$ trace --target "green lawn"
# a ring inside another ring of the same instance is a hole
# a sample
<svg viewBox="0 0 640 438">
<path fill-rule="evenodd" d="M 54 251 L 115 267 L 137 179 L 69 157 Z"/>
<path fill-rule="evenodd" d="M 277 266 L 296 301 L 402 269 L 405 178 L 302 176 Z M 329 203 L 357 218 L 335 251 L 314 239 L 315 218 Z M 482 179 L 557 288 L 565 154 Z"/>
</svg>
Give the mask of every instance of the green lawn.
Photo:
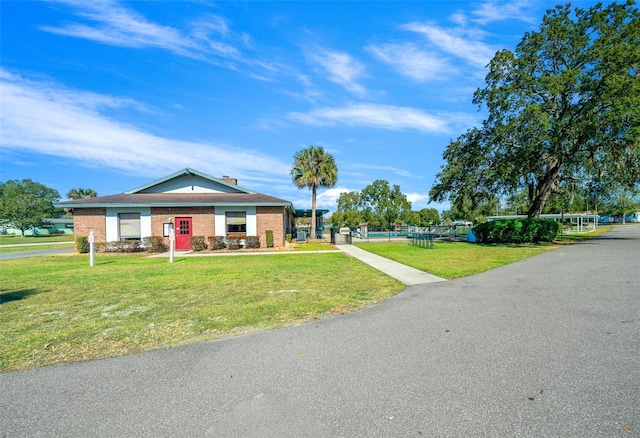
<svg viewBox="0 0 640 438">
<path fill-rule="evenodd" d="M 64 235 L 56 235 L 41 237 L 25 237 L 9 235 L 0 235 L 0 245 L 27 245 L 35 243 L 65 242 L 73 243 L 74 239 L 74 235 L 66 234 Z"/>
<path fill-rule="evenodd" d="M 374 242 L 353 243 L 358 247 L 382 256 L 430 273 L 443 278 L 450 279 L 472 275 L 542 253 L 557 247 L 553 244 L 543 245 L 483 245 L 457 241 L 436 241 L 435 248 L 429 249 L 411 245 L 408 241 Z"/>
<path fill-rule="evenodd" d="M 359 309 L 393 295 L 403 289 L 404 285 L 353 258 L 335 252 L 303 253 L 298 251 L 332 249 L 331 245 L 319 243 L 297 245 L 296 250 L 268 256 L 204 257 L 177 257 L 172 265 L 167 258 L 152 258 L 145 254 L 97 254 L 95 266 L 89 267 L 88 255 L 66 255 L 2 261 L 0 281 L 0 372 L 123 355 L 203 340 L 286 326 Z M 362 248 L 445 278 L 455 278 L 480 272 L 553 249 L 559 244 L 537 245 L 479 245 L 460 242 L 437 242 L 435 250 L 414 247 L 405 242 L 358 243 Z"/>
<path fill-rule="evenodd" d="M 0 295 L 0 371 L 6 371 L 127 354 L 207 339 L 285 326 L 358 309 L 400 292 L 404 285 L 341 253 L 318 253 L 314 254 L 282 254 L 266 256 L 210 257 L 177 257 L 172 265 L 167 258 L 150 258 L 143 254 L 97 255 L 95 267 L 89 267 L 87 255 L 54 256 L 1 262 Z"/>
<path fill-rule="evenodd" d="M 586 234 L 561 236 L 553 243 L 533 245 L 528 244 L 516 245 L 495 245 L 472 244 L 461 241 L 436 241 L 434 249 L 428 249 L 410 245 L 409 240 L 403 241 L 360 242 L 354 240 L 354 245 L 371 252 L 413 267 L 446 279 L 452 279 L 476 274 L 557 248 L 560 245 L 572 243 L 591 238 L 609 231 L 611 227 L 601 227 L 598 231 Z"/>
</svg>

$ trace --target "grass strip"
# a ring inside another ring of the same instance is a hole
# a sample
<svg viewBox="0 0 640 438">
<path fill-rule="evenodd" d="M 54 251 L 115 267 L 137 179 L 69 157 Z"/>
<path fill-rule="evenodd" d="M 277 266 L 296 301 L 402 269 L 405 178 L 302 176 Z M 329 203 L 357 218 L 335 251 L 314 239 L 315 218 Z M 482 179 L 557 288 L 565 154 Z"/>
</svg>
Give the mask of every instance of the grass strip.
<svg viewBox="0 0 640 438">
<path fill-rule="evenodd" d="M 21 245 L 27 245 L 35 243 L 62 242 L 74 243 L 74 236 L 70 234 L 65 234 L 63 235 L 57 235 L 38 237 L 31 237 L 29 236 L 25 237 L 10 235 L 0 235 L 0 245 L 12 245 L 16 244 Z"/>
<path fill-rule="evenodd" d="M 56 256 L 1 262 L 3 273 L 0 283 L 0 372 L 123 355 L 203 340 L 286 326 L 327 316 L 353 311 L 377 302 L 402 290 L 405 286 L 359 261 L 338 253 L 315 253 L 244 257 L 178 257 L 173 265 L 165 258 L 150 258 L 143 254 L 98 255 L 94 267 L 89 266 L 87 255 Z"/>
<path fill-rule="evenodd" d="M 562 235 L 553 243 L 514 245 L 516 244 L 473 244 L 462 241 L 436 241 L 435 248 L 429 249 L 411 245 L 409 240 L 404 241 L 360 242 L 354 241 L 354 245 L 373 253 L 424 271 L 446 279 L 452 279 L 476 274 L 524 259 L 557 248 L 561 245 L 577 242 L 597 236 L 609 231 L 611 227 L 602 227 L 598 231 L 586 234 L 579 234 Z"/>
<path fill-rule="evenodd" d="M 353 243 L 358 247 L 373 253 L 407 265 L 443 278 L 452 279 L 476 274 L 529 257 L 542 253 L 557 247 L 556 245 L 488 245 L 474 244 L 458 241 L 436 241 L 435 248 L 429 249 L 411 245 L 409 241 L 392 241 L 390 242 L 381 242 Z"/>
</svg>

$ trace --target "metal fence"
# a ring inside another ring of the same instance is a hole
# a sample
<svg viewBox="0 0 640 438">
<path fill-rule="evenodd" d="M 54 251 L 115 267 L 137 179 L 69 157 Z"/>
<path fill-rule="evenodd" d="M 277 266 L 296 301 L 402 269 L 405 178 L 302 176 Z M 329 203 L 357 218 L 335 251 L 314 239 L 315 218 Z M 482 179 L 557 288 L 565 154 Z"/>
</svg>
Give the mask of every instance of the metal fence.
<svg viewBox="0 0 640 438">
<path fill-rule="evenodd" d="M 414 233 L 411 237 L 411 245 L 418 246 L 424 248 L 435 248 L 434 239 L 436 235 L 427 233 Z"/>
<path fill-rule="evenodd" d="M 431 234 L 436 238 L 442 238 L 466 240 L 468 236 L 469 226 L 465 225 L 435 225 L 427 227 L 421 227 L 413 226 L 409 227 L 409 237 L 413 237 L 415 235 Z"/>
</svg>

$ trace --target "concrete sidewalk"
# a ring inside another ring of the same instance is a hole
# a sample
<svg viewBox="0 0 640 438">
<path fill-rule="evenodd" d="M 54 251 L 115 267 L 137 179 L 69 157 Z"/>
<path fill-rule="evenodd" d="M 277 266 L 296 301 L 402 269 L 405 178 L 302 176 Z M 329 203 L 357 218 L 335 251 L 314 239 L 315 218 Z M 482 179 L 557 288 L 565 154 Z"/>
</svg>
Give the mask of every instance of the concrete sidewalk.
<svg viewBox="0 0 640 438">
<path fill-rule="evenodd" d="M 413 285 L 437 282 L 446 281 L 445 279 L 436 276 L 380 256 L 374 254 L 352 245 L 340 245 L 339 248 L 345 253 L 402 282 L 407 285 Z"/>
</svg>

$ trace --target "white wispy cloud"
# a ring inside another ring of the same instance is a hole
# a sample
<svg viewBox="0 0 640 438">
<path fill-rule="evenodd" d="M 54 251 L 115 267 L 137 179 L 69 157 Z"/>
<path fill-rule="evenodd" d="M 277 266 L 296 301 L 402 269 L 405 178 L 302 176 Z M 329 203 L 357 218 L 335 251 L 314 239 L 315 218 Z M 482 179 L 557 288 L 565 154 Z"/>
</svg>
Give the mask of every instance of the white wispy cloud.
<svg viewBox="0 0 640 438">
<path fill-rule="evenodd" d="M 422 110 L 416 108 L 364 103 L 356 103 L 340 107 L 329 107 L 319 108 L 305 113 L 301 112 L 292 112 L 285 115 L 288 119 L 296 122 L 314 126 L 334 126 L 343 124 L 349 126 L 364 126 L 392 130 L 412 129 L 427 132 L 447 132 L 449 128 L 446 120 L 442 117 L 429 114 Z"/>
<path fill-rule="evenodd" d="M 530 11 L 533 2 L 526 0 L 519 0 L 502 2 L 500 1 L 492 0 L 481 4 L 480 7 L 472 12 L 473 20 L 480 24 L 486 24 L 492 22 L 501 21 L 511 19 L 515 19 L 528 22 L 534 22 L 535 20 Z"/>
<path fill-rule="evenodd" d="M 74 160 L 80 165 L 89 167 L 102 166 L 117 170 L 152 176 L 172 172 L 181 167 L 193 167 L 213 175 L 230 174 L 242 180 L 264 181 L 288 178 L 290 165 L 257 151 L 240 148 L 225 144 L 192 142 L 160 137 L 131 125 L 106 116 L 100 112 L 108 108 L 111 113 L 120 108 L 139 108 L 144 106 L 131 99 L 67 89 L 53 82 L 28 79 L 0 68 L 0 97 L 4 108 L 12 109 L 0 111 L 0 120 L 2 128 L 1 147 L 6 150 L 34 153 Z"/>
<path fill-rule="evenodd" d="M 329 80 L 343 87 L 357 96 L 362 97 L 366 94 L 366 88 L 358 81 L 364 76 L 365 70 L 364 65 L 346 53 L 330 50 L 315 49 L 309 51 L 308 57 L 313 64 L 321 67 L 327 72 Z"/>
<path fill-rule="evenodd" d="M 469 13 L 465 11 L 458 11 L 450 16 L 450 21 L 454 23 L 454 27 L 439 25 L 433 22 L 413 22 L 402 25 L 401 29 L 419 34 L 430 44 L 434 47 L 450 56 L 462 59 L 474 66 L 484 68 L 500 48 L 483 42 L 487 35 L 484 25 L 494 22 L 509 20 L 515 20 L 529 22 L 536 21 L 531 12 L 532 4 L 531 0 L 513 0 L 509 1 L 489 0 L 481 4 Z"/>
<path fill-rule="evenodd" d="M 414 22 L 403 25 L 402 29 L 417 33 L 426 38 L 428 42 L 434 45 L 447 54 L 463 59 L 475 66 L 480 67 L 485 67 L 489 62 L 496 52 L 497 48 L 491 46 L 477 39 L 470 38 L 464 30 L 454 30 L 442 27 L 432 23 L 424 23 Z"/>
<path fill-rule="evenodd" d="M 319 209 L 326 209 L 335 211 L 337 204 L 337 202 L 341 194 L 346 192 L 350 192 L 351 190 L 345 188 L 336 187 L 317 191 L 316 206 Z M 300 195 L 293 202 L 297 208 L 307 209 L 311 209 L 311 193 L 308 189 L 303 192 L 301 191 Z"/>
<path fill-rule="evenodd" d="M 390 172 L 399 176 L 405 177 L 416 178 L 420 178 L 422 177 L 404 169 L 400 169 L 392 166 L 378 165 L 367 164 L 361 163 L 354 163 L 349 165 L 351 169 L 363 169 Z"/>
<path fill-rule="evenodd" d="M 126 47 L 155 47 L 169 50 L 182 55 L 193 56 L 205 49 L 199 44 L 197 39 L 192 39 L 182 34 L 176 29 L 168 26 L 164 26 L 151 22 L 140 14 L 113 1 L 93 1 L 89 2 L 68 0 L 60 0 L 55 3 L 65 4 L 72 7 L 77 16 L 84 18 L 90 23 L 71 23 L 61 26 L 42 26 L 41 30 L 53 33 L 96 41 L 101 43 Z"/>
<path fill-rule="evenodd" d="M 167 51 L 179 56 L 195 59 L 243 73 L 261 80 L 270 80 L 274 73 L 286 74 L 289 69 L 277 63 L 261 61 L 245 55 L 242 51 L 250 48 L 251 38 L 245 33 L 232 31 L 228 19 L 212 14 L 204 15 L 193 21 L 185 24 L 185 30 L 152 22 L 136 11 L 114 0 L 51 0 L 51 2 L 68 6 L 79 20 L 58 26 L 40 26 L 41 30 L 51 33 L 90 40 L 103 44 L 140 49 L 153 48 Z"/>
<path fill-rule="evenodd" d="M 415 205 L 416 204 L 424 204 L 428 203 L 429 198 L 428 194 L 424 193 L 407 193 L 406 196 L 408 201 L 411 202 L 413 211 L 414 210 L 416 210 Z"/>
<path fill-rule="evenodd" d="M 445 59 L 433 52 L 429 52 L 418 47 L 412 43 L 390 43 L 381 45 L 372 45 L 365 48 L 371 53 L 380 60 L 390 65 L 402 74 L 409 77 L 418 82 L 424 82 L 436 79 L 440 79 L 444 76 L 453 72 L 455 69 L 449 65 Z"/>
</svg>

